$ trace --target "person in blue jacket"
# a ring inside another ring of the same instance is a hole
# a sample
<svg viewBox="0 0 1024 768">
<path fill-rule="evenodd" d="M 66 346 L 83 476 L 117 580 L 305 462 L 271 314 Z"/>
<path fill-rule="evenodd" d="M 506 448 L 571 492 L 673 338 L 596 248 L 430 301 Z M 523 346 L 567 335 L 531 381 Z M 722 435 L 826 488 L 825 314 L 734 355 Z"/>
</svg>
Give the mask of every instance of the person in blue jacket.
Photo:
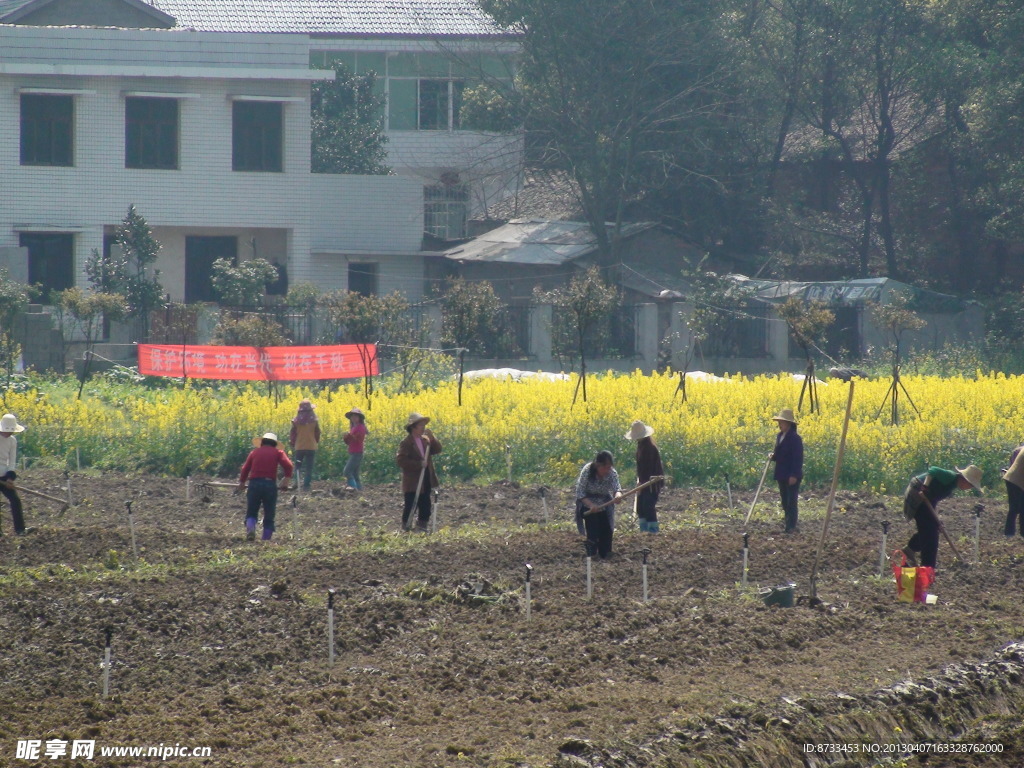
<svg viewBox="0 0 1024 768">
<path fill-rule="evenodd" d="M 803 475 L 803 441 L 797 430 L 797 423 L 792 409 L 786 408 L 772 419 L 778 423 L 779 431 L 776 437 L 774 450 L 770 456 L 771 460 L 775 462 L 774 479 L 778 482 L 781 505 L 784 512 L 785 533 L 798 533 L 798 494 Z"/>
</svg>

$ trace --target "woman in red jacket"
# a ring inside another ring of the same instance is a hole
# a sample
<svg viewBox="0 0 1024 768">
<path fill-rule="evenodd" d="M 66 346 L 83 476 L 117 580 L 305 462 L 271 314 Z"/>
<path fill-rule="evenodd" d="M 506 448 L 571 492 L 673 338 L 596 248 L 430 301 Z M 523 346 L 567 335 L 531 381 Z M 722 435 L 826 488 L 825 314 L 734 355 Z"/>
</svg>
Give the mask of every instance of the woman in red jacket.
<svg viewBox="0 0 1024 768">
<path fill-rule="evenodd" d="M 238 485 L 235 492 L 239 493 L 245 488 L 248 480 L 246 520 L 247 539 L 251 541 L 255 539 L 255 530 L 260 507 L 264 509 L 262 540 L 269 541 L 275 529 L 276 504 L 279 490 L 287 490 L 293 471 L 293 465 L 283 450 L 279 448 L 276 434 L 268 432 L 263 435 L 258 446 L 251 451 L 242 467 Z M 284 475 L 279 488 L 277 480 L 279 466 L 283 469 Z"/>
</svg>

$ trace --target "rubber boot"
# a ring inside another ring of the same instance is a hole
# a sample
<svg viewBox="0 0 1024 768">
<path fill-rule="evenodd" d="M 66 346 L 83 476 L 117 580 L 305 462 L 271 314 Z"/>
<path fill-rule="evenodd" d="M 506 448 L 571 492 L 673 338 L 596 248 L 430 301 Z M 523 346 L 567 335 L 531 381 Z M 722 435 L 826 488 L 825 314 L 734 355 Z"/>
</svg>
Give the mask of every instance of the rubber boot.
<svg viewBox="0 0 1024 768">
<path fill-rule="evenodd" d="M 255 530 L 257 521 L 256 518 L 246 518 L 245 522 L 246 532 L 246 536 L 247 540 L 251 541 L 255 540 Z"/>
<path fill-rule="evenodd" d="M 264 528 L 262 532 L 262 541 L 270 541 L 273 533 L 271 529 Z"/>
<path fill-rule="evenodd" d="M 660 530 L 658 521 L 648 521 L 647 532 L 652 533 L 659 533 Z"/>
<path fill-rule="evenodd" d="M 649 524 L 647 518 L 638 518 L 638 524 L 640 532 L 645 532 L 649 531 Z"/>
</svg>

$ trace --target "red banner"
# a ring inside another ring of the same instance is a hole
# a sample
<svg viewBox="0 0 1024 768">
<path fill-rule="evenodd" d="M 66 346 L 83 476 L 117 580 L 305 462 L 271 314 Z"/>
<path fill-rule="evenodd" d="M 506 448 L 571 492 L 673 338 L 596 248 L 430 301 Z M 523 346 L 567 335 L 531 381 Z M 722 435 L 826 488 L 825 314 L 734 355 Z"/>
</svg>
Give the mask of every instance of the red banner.
<svg viewBox="0 0 1024 768">
<path fill-rule="evenodd" d="M 239 380 L 279 381 L 358 378 L 368 374 L 376 375 L 378 371 L 375 344 L 354 344 L 346 345 L 277 347 L 207 346 L 189 345 L 160 345 L 140 344 L 137 349 L 140 374 L 155 376 Z"/>
</svg>

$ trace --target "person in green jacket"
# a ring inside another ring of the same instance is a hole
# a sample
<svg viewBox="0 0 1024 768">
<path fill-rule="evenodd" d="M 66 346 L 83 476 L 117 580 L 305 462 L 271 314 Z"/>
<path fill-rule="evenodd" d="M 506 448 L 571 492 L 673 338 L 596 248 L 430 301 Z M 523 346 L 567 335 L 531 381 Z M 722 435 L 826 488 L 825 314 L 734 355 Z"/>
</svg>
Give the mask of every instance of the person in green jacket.
<svg viewBox="0 0 1024 768">
<path fill-rule="evenodd" d="M 902 551 L 911 567 L 918 565 L 917 553 L 920 553 L 920 565 L 934 568 L 936 564 L 940 533 L 943 529 L 936 507 L 940 501 L 951 495 L 957 490 L 981 489 L 982 469 L 972 464 L 963 469 L 949 470 L 933 466 L 923 473 L 912 478 L 904 495 L 904 514 L 907 519 L 915 521 L 917 530 Z"/>
</svg>

